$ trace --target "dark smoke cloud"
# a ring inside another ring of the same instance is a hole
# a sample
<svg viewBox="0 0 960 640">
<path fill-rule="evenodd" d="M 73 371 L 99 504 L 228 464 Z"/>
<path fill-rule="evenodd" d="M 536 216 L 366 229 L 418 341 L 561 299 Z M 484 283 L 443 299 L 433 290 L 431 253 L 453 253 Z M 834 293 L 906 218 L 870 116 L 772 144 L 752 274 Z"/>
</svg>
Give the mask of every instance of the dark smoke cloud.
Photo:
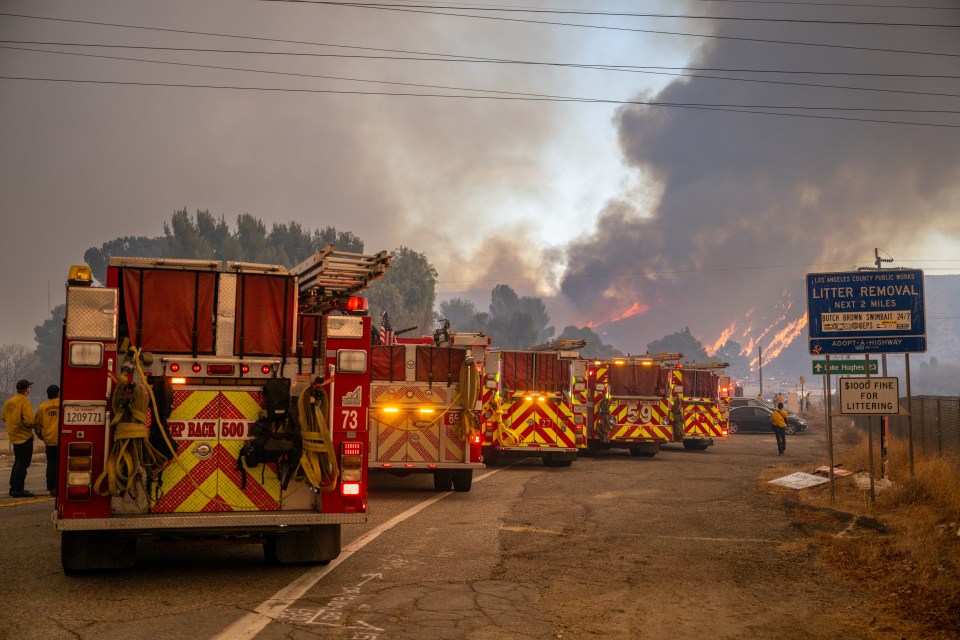
<svg viewBox="0 0 960 640">
<path fill-rule="evenodd" d="M 648 312 L 606 327 L 608 334 L 636 353 L 648 342 L 687 326 L 707 345 L 735 322 L 734 338 L 746 345 L 771 326 L 770 336 L 806 313 L 803 277 L 807 272 L 848 270 L 871 264 L 876 247 L 902 260 L 930 258 L 925 248 L 935 229 L 941 240 L 956 242 L 960 234 L 956 205 L 960 204 L 960 131 L 953 129 L 735 113 L 686 108 L 626 106 L 614 117 L 624 158 L 661 196 L 649 212 L 632 205 L 628 196 L 613 197 L 600 214 L 593 234 L 568 246 L 568 266 L 561 291 L 583 312 L 583 318 L 613 319 L 637 301 L 651 307 Z M 720 39 L 709 41 L 689 66 L 705 68 L 804 70 L 956 75 L 956 58 L 754 43 Z M 778 106 L 868 107 L 890 109 L 958 109 L 958 98 L 816 88 L 693 78 L 673 81 L 653 101 L 688 104 L 764 105 L 763 112 Z M 960 54 L 960 43 L 952 29 L 731 24 L 718 22 L 715 34 Z M 957 81 L 766 74 L 763 78 L 800 82 L 960 94 Z M 797 17 L 909 22 L 947 21 L 945 12 L 863 11 L 842 13 L 836 8 L 811 8 L 804 14 L 788 7 L 778 15 Z M 794 111 L 805 114 L 960 125 L 957 115 L 859 111 Z M 793 300 L 793 306 L 784 314 L 785 300 Z M 898 261 L 894 266 L 923 267 Z"/>
</svg>

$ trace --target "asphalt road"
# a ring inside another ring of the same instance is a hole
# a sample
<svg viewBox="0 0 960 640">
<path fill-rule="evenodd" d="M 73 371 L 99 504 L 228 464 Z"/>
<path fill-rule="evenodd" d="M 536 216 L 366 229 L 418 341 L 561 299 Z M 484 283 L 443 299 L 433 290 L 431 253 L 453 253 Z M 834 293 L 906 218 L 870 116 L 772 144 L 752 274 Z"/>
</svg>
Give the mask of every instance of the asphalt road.
<svg viewBox="0 0 960 640">
<path fill-rule="evenodd" d="M 4 596 L 0 602 L 0 638 L 41 639 L 347 638 L 485 639 L 518 638 L 677 638 L 850 639 L 884 637 L 868 632 L 864 596 L 825 577 L 803 540 L 806 535 L 757 477 L 770 464 L 785 474 L 826 463 L 826 444 L 818 429 L 788 439 L 788 456 L 778 457 L 772 434 L 738 434 L 705 452 L 692 452 L 672 445 L 650 460 L 616 452 L 578 460 L 569 468 L 546 468 L 536 459 L 479 472 L 471 492 L 436 494 L 429 476 L 372 477 L 369 523 L 344 527 L 344 553 L 328 567 L 275 567 L 265 563 L 259 545 L 145 544 L 134 570 L 65 577 L 59 563 L 59 540 L 50 520 L 51 498 L 0 501 L 0 543 L 3 549 Z M 30 468 L 33 482 L 42 482 L 42 464 Z"/>
</svg>

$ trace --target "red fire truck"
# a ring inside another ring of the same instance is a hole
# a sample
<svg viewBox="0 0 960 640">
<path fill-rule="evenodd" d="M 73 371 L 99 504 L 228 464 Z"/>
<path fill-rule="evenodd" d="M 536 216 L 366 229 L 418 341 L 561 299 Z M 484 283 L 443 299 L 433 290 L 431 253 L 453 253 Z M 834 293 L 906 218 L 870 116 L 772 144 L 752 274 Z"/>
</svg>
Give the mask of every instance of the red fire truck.
<svg viewBox="0 0 960 640">
<path fill-rule="evenodd" d="M 395 344 L 373 346 L 372 363 L 369 466 L 370 470 L 381 469 L 401 476 L 413 473 L 432 473 L 436 491 L 470 491 L 474 469 L 482 469 L 479 421 L 480 399 L 480 371 L 491 339 L 479 333 L 438 331 L 435 337 L 397 338 Z"/>
<path fill-rule="evenodd" d="M 340 553 L 340 524 L 366 522 L 366 459 L 371 329 L 364 299 L 353 296 L 390 268 L 390 254 L 353 254 L 328 247 L 291 270 L 275 265 L 195 260 L 115 257 L 109 261 L 105 286 L 95 286 L 88 267 L 72 267 L 67 287 L 62 364 L 59 481 L 54 522 L 61 535 L 61 557 L 64 571 L 129 567 L 135 562 L 137 542 L 141 537 L 214 537 L 241 542 L 262 541 L 266 559 L 280 563 L 330 561 Z"/>
<path fill-rule="evenodd" d="M 671 391 L 670 384 L 673 367 L 671 363 L 682 359 L 682 354 L 659 353 L 610 359 L 598 359 L 587 362 L 587 393 L 575 398 L 584 400 L 586 405 L 586 434 L 588 451 L 616 448 L 628 449 L 632 456 L 654 457 L 659 451 L 661 443 L 672 442 L 679 434 L 674 434 L 671 417 Z"/>
<path fill-rule="evenodd" d="M 559 339 L 522 351 L 494 351 L 487 353 L 484 379 L 483 440 L 483 460 L 493 466 L 503 457 L 541 457 L 546 466 L 569 467 L 577 456 L 578 451 L 586 447 L 583 416 L 574 412 L 573 393 L 585 391 L 586 363 L 578 357 L 585 341 Z"/>
<path fill-rule="evenodd" d="M 725 362 L 712 361 L 710 362 L 688 362 L 672 370 L 672 388 L 674 399 L 674 416 L 678 422 L 682 417 L 683 439 L 684 448 L 694 450 L 704 450 L 713 445 L 715 439 L 728 438 L 729 377 L 718 374 L 729 365 Z M 722 386 L 721 379 L 726 382 Z"/>
</svg>

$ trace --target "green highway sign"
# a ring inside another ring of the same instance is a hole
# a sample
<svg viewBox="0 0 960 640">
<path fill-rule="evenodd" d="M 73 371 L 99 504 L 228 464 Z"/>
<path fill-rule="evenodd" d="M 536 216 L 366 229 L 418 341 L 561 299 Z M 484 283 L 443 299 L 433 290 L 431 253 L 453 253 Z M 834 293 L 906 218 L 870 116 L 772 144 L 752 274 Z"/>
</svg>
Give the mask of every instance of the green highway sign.
<svg viewBox="0 0 960 640">
<path fill-rule="evenodd" d="M 830 374 L 851 375 L 866 375 L 866 367 L 864 358 L 859 360 L 830 360 Z M 823 375 L 827 373 L 825 360 L 813 360 L 812 365 L 813 375 Z M 879 370 L 877 360 L 869 360 L 870 374 L 877 374 Z"/>
</svg>

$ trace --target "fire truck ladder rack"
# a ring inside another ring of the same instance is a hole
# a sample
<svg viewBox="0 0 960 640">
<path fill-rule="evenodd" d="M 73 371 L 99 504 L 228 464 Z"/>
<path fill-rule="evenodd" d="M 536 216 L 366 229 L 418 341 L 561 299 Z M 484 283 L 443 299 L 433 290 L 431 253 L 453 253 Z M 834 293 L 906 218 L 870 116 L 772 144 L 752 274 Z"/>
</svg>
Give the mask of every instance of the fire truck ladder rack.
<svg viewBox="0 0 960 640">
<path fill-rule="evenodd" d="M 688 369 L 721 369 L 729 367 L 729 363 L 720 361 L 707 361 L 705 362 L 691 362 L 683 363 L 683 368 Z"/>
<path fill-rule="evenodd" d="M 681 360 L 684 354 L 680 353 L 670 353 L 661 352 L 654 354 L 649 353 L 638 355 L 634 355 L 630 354 L 626 357 L 634 361 L 643 362 L 663 362 L 669 360 Z"/>
<path fill-rule="evenodd" d="M 299 294 L 301 304 L 316 310 L 331 307 L 336 301 L 344 300 L 368 287 L 372 281 L 384 275 L 391 265 L 392 258 L 386 250 L 375 254 L 363 254 L 338 251 L 331 244 L 291 269 L 299 278 Z"/>
<path fill-rule="evenodd" d="M 586 340 L 572 339 L 555 339 L 529 348 L 528 351 L 575 351 L 583 348 L 586 344 Z"/>
</svg>

